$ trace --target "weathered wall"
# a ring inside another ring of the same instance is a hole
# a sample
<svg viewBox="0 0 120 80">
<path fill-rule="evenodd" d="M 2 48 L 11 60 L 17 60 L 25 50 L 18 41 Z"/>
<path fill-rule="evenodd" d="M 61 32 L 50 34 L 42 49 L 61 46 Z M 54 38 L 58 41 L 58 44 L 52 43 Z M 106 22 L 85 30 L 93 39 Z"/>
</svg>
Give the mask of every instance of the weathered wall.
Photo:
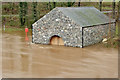
<svg viewBox="0 0 120 80">
<path fill-rule="evenodd" d="M 98 26 L 93 26 L 93 27 L 85 27 L 85 28 L 83 28 L 83 46 L 88 46 L 88 45 L 94 44 L 100 42 L 102 39 L 105 38 L 107 35 L 110 36 L 110 35 L 113 36 L 115 34 L 115 29 L 117 28 L 115 27 L 115 23 L 112 23 L 112 24 L 106 24 L 106 25 L 98 25 Z M 110 34 L 109 31 L 111 31 Z M 108 34 L 109 34 L 109 35 Z"/>
<path fill-rule="evenodd" d="M 100 42 L 103 38 L 107 36 L 109 29 L 110 28 L 111 28 L 111 34 L 112 36 L 115 31 L 115 23 L 112 23 L 110 27 L 110 25 L 110 24 L 101 25 L 88 27 L 81 27 L 78 25 L 72 20 L 68 17 L 63 14 L 65 13 L 63 13 L 58 9 L 56 8 L 54 9 L 39 20 L 33 24 L 33 42 L 35 43 L 46 44 L 50 44 L 50 41 L 51 37 L 56 36 L 54 35 L 61 37 L 63 39 L 65 47 L 66 46 L 79 47 L 86 46 Z M 83 29 L 83 33 L 82 31 Z"/>
<path fill-rule="evenodd" d="M 75 23 L 70 18 L 66 16 L 60 11 L 58 11 L 60 10 L 56 8 L 42 18 L 35 23 L 33 25 L 33 41 L 34 43 L 49 44 L 50 42 L 51 37 L 55 35 L 56 35 L 62 38 L 64 42 L 64 45 L 67 46 L 78 47 L 82 47 L 82 27 L 81 27 Z"/>
</svg>

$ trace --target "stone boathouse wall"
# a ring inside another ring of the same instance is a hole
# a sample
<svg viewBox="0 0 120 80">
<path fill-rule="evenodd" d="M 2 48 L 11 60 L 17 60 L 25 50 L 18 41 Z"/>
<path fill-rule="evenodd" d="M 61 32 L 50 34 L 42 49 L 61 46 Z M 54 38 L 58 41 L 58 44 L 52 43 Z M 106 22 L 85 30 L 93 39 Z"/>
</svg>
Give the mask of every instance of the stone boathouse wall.
<svg viewBox="0 0 120 80">
<path fill-rule="evenodd" d="M 34 44 L 35 43 L 46 44 L 50 44 L 50 40 L 53 36 L 57 36 L 61 37 L 64 42 L 64 45 L 67 46 L 78 47 L 82 47 L 82 27 L 81 27 L 68 17 L 63 14 L 59 9 L 56 8 L 54 9 L 39 20 L 33 24 L 33 32 L 32 30 L 33 37 L 32 35 L 33 39 Z"/>
<path fill-rule="evenodd" d="M 101 41 L 102 39 L 108 35 L 109 30 L 111 31 L 111 35 L 114 35 L 115 31 L 115 23 L 112 22 L 111 24 L 103 24 L 94 26 L 82 27 L 74 22 L 74 21 L 67 16 L 62 13 L 59 9 L 55 8 L 43 17 L 33 24 L 32 39 L 33 43 L 48 44 L 50 44 L 50 41 L 53 36 L 57 36 L 61 37 L 64 42 L 65 47 L 66 46 L 79 47 L 83 48 L 82 47 L 97 43 Z"/>
<path fill-rule="evenodd" d="M 116 30 L 115 23 L 115 22 L 108 24 L 104 24 L 100 25 L 87 27 L 83 27 L 83 46 L 86 46 L 100 42 L 101 40 L 108 36 L 114 36 Z"/>
</svg>

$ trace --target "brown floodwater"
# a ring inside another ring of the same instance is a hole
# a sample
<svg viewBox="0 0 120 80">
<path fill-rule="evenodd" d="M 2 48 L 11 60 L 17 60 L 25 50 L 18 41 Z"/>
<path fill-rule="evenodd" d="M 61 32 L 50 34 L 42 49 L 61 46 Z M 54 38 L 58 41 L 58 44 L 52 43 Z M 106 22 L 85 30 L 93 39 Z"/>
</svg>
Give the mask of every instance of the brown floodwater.
<svg viewBox="0 0 120 80">
<path fill-rule="evenodd" d="M 107 48 L 99 44 L 94 45 L 82 48 L 77 48 L 61 46 L 45 45 L 37 44 L 33 44 L 32 42 L 31 33 L 28 33 L 28 35 L 29 41 L 25 41 L 25 33 L 22 31 L 18 31 L 20 32 L 14 32 L 4 33 L 3 31 L 2 37 L 0 40 L 2 40 L 2 77 L 5 78 L 117 78 L 118 76 L 118 49 L 114 48 Z"/>
</svg>

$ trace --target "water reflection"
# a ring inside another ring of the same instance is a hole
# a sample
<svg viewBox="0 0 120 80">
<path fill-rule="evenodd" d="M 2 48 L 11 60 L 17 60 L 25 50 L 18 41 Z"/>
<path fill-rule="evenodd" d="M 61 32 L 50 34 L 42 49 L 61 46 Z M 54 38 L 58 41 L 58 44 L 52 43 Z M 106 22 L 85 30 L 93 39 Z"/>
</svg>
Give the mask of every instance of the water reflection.
<svg viewBox="0 0 120 80">
<path fill-rule="evenodd" d="M 2 53 L 3 60 L 2 70 L 3 68 L 3 77 L 7 77 L 18 78 L 22 77 L 27 78 L 25 77 L 34 78 L 53 77 L 59 77 L 68 78 L 66 77 L 73 78 L 75 77 L 86 78 L 84 77 L 89 78 L 114 78 L 118 76 L 118 54 L 118 50 L 113 48 L 109 48 L 101 47 L 101 45 L 99 44 L 83 48 L 76 48 L 61 46 L 57 46 L 45 45 L 35 44 L 31 43 L 31 33 L 28 35 L 29 41 L 25 41 L 25 34 L 24 32 L 16 33 L 16 35 L 13 31 L 13 33 L 3 33 L 2 41 L 3 55 Z"/>
</svg>

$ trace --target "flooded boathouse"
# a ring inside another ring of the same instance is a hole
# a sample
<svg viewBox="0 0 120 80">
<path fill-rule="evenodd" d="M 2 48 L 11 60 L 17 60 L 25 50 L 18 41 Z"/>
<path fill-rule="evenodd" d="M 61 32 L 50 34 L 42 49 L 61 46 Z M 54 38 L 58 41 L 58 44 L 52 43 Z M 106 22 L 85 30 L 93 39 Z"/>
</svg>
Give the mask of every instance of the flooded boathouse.
<svg viewBox="0 0 120 80">
<path fill-rule="evenodd" d="M 40 19 L 32 25 L 33 27 L 32 35 L 32 39 L 34 43 L 47 44 L 58 45 L 62 45 L 76 47 L 82 47 L 94 44 L 100 42 L 103 38 L 107 36 L 109 32 L 112 34 L 116 33 L 115 32 L 115 20 L 111 19 L 107 16 L 101 12 L 97 9 L 93 7 L 57 7 L 52 10 L 47 14 Z"/>
</svg>

